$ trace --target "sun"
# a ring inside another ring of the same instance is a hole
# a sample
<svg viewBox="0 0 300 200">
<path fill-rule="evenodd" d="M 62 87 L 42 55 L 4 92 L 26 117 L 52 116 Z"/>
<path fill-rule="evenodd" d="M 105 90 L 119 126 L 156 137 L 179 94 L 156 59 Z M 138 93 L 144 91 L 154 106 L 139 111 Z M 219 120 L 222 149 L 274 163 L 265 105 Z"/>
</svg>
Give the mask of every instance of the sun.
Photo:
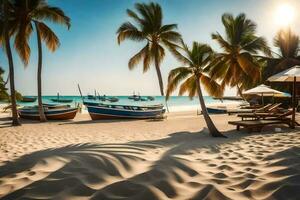
<svg viewBox="0 0 300 200">
<path fill-rule="evenodd" d="M 275 13 L 275 22 L 280 26 L 281 26 L 285 27 L 290 26 L 293 21 L 295 17 L 295 11 L 293 7 L 289 4 L 282 4 L 278 6 Z"/>
</svg>

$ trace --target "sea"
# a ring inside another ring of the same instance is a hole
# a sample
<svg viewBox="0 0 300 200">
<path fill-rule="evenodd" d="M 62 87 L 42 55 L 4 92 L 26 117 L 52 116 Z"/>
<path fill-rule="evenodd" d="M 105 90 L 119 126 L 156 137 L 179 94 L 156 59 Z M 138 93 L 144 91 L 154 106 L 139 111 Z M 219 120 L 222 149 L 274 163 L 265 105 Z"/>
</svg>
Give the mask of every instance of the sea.
<svg viewBox="0 0 300 200">
<path fill-rule="evenodd" d="M 120 101 L 112 103 L 108 101 L 92 100 L 88 99 L 85 95 L 82 100 L 82 96 L 60 96 L 59 99 L 70 99 L 74 101 L 71 103 L 66 103 L 72 106 L 77 106 L 78 104 L 83 102 L 83 100 L 89 102 L 97 102 L 106 104 L 125 105 L 135 105 L 140 106 L 149 105 L 162 104 L 168 107 L 169 111 L 180 111 L 201 110 L 198 97 L 191 99 L 187 96 L 171 96 L 166 103 L 165 97 L 161 96 L 155 96 L 153 101 L 147 100 L 149 101 L 135 101 L 128 98 L 130 96 L 116 96 Z M 227 100 L 217 100 L 209 96 L 204 96 L 204 99 L 207 106 L 211 106 L 213 107 L 217 105 L 220 106 L 224 106 L 232 104 L 237 104 L 242 102 Z M 52 101 L 51 99 L 56 99 L 58 96 L 42 96 L 43 103 L 52 104 L 59 104 Z M 30 103 L 18 102 L 19 105 L 24 106 L 30 106 L 37 105 L 37 100 L 36 102 Z M 142 96 L 143 98 L 147 98 L 147 96 Z M 105 96 L 109 98 L 113 96 Z M 35 97 L 33 96 L 25 96 L 28 97 Z M 67 104 L 65 103 L 59 103 L 62 104 Z"/>
</svg>

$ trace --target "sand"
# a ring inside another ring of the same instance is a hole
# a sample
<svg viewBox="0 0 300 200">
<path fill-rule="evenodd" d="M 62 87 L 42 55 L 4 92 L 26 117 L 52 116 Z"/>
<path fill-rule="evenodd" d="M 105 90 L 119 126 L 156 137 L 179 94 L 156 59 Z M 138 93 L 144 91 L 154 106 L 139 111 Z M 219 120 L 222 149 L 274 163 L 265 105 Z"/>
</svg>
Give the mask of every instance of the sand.
<svg viewBox="0 0 300 200">
<path fill-rule="evenodd" d="M 167 119 L 163 121 L 142 120 L 138 121 L 91 121 L 87 114 L 80 114 L 72 121 L 48 122 L 43 124 L 31 121 L 23 121 L 22 127 L 10 127 L 5 114 L 0 116 L 0 199 L 98 199 L 102 200 L 109 199 L 121 200 L 125 199 L 142 200 L 173 200 L 228 199 L 300 199 L 300 129 L 292 130 L 282 125 L 281 132 L 274 133 L 274 126 L 265 128 L 263 133 L 255 133 L 249 134 L 243 131 L 239 132 L 235 131 L 233 126 L 227 124 L 228 120 L 235 120 L 236 116 L 218 115 L 211 116 L 218 128 L 226 134 L 228 138 L 213 138 L 208 135 L 203 118 L 190 111 L 169 114 Z"/>
</svg>

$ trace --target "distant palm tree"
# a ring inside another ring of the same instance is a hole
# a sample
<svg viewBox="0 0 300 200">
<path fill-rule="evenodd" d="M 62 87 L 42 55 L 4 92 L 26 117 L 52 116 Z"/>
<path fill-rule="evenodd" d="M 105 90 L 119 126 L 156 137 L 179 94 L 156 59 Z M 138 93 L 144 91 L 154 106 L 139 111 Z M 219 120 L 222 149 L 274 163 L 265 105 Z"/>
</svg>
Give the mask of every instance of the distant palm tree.
<svg viewBox="0 0 300 200">
<path fill-rule="evenodd" d="M 60 44 L 59 39 L 56 35 L 44 22 L 49 21 L 60 24 L 65 25 L 69 28 L 70 26 L 70 19 L 61 9 L 57 7 L 53 7 L 47 4 L 46 0 L 15 0 L 13 4 L 15 10 L 17 21 L 18 28 L 17 28 L 15 36 L 15 47 L 17 51 L 25 65 L 27 65 L 30 57 L 30 48 L 28 42 L 34 26 L 36 31 L 37 36 L 38 48 L 38 71 L 37 75 L 38 89 L 38 100 L 40 119 L 42 121 L 46 121 L 46 119 L 42 103 L 42 83 L 41 79 L 42 67 L 42 41 L 44 41 L 49 50 L 53 52 L 58 48 Z"/>
<path fill-rule="evenodd" d="M 9 98 L 9 94 L 8 94 L 5 82 L 3 77 L 4 71 L 0 66 L 0 101 L 7 101 L 11 98 Z"/>
<path fill-rule="evenodd" d="M 265 68 L 264 67 L 263 76 L 264 80 L 275 74 L 285 70 L 294 66 L 295 65 L 300 65 L 300 42 L 299 37 L 292 32 L 291 29 L 281 29 L 277 34 L 274 39 L 274 45 L 277 49 L 277 53 L 272 52 L 274 53 L 273 57 L 267 58 L 267 64 Z"/>
<path fill-rule="evenodd" d="M 203 97 L 201 86 L 202 85 L 208 93 L 212 96 L 222 96 L 224 90 L 215 80 L 211 79 L 207 73 L 209 66 L 214 54 L 212 49 L 208 45 L 195 42 L 193 44 L 192 49 L 189 49 L 186 44 L 182 43 L 183 49 L 183 53 L 177 52 L 176 57 L 184 66 L 176 68 L 170 71 L 168 79 L 168 86 L 167 91 L 166 98 L 169 98 L 170 94 L 177 88 L 178 84 L 182 83 L 179 90 L 179 96 L 187 92 L 188 92 L 190 98 L 193 98 L 197 93 L 204 118 L 208 128 L 211 135 L 215 137 L 226 137 L 217 130 L 208 113 Z"/>
<path fill-rule="evenodd" d="M 11 12 L 10 11 L 10 5 L 8 0 L 3 0 L 0 2 L 1 4 L 2 20 L 3 28 L 1 31 L 1 40 L 4 40 L 5 44 L 6 55 L 7 55 L 9 67 L 10 85 L 11 100 L 12 108 L 12 126 L 16 126 L 20 125 L 17 112 L 16 95 L 14 79 L 14 67 L 11 49 L 10 42 L 10 38 L 12 30 L 12 27 L 10 23 Z"/>
<path fill-rule="evenodd" d="M 270 51 L 264 38 L 256 36 L 256 24 L 252 21 L 246 18 L 245 14 L 240 14 L 234 18 L 232 14 L 223 14 L 222 20 L 225 30 L 225 37 L 222 37 L 218 32 L 213 34 L 211 38 L 217 42 L 223 51 L 217 55 L 210 73 L 212 78 L 221 80 L 221 85 L 227 85 L 231 87 L 237 87 L 240 94 L 242 97 L 242 90 L 247 89 L 255 85 L 261 79 L 261 65 L 258 53 L 270 55 Z"/>
<path fill-rule="evenodd" d="M 177 28 L 177 24 L 171 24 L 163 25 L 163 17 L 162 10 L 159 4 L 152 2 L 148 4 L 142 3 L 136 3 L 135 7 L 138 13 L 131 10 L 127 9 L 127 15 L 136 23 L 127 22 L 123 23 L 119 28 L 117 32 L 118 36 L 118 42 L 119 44 L 126 39 L 128 39 L 139 42 L 145 42 L 146 44 L 139 52 L 130 59 L 128 65 L 131 71 L 139 62 L 143 61 L 143 71 L 145 72 L 149 70 L 151 63 L 154 63 L 159 83 L 161 95 L 164 96 L 164 90 L 163 81 L 161 73 L 160 68 L 161 63 L 165 55 L 165 51 L 164 47 L 166 47 L 172 51 L 177 47 L 176 43 L 180 41 L 181 35 L 177 32 L 173 30 Z"/>
</svg>

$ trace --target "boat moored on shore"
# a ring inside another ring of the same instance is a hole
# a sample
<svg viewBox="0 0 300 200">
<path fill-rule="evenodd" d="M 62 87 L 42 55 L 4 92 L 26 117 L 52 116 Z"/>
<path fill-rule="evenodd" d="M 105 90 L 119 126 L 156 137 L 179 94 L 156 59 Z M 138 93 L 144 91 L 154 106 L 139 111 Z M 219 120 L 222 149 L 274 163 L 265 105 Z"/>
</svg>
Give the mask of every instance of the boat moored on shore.
<svg viewBox="0 0 300 200">
<path fill-rule="evenodd" d="M 45 115 L 48 120 L 67 120 L 74 119 L 76 115 L 78 109 L 76 108 L 71 108 L 67 107 L 63 108 L 51 108 L 45 107 Z M 18 110 L 18 113 L 21 118 L 27 119 L 38 120 L 40 119 L 39 112 L 37 107 L 26 107 Z"/>
<path fill-rule="evenodd" d="M 84 103 L 90 115 L 93 120 L 104 119 L 145 119 L 158 118 L 162 117 L 165 112 L 165 110 L 162 105 L 143 106 L 121 105 L 114 105 L 104 104 L 90 103 L 86 102 Z"/>
</svg>

